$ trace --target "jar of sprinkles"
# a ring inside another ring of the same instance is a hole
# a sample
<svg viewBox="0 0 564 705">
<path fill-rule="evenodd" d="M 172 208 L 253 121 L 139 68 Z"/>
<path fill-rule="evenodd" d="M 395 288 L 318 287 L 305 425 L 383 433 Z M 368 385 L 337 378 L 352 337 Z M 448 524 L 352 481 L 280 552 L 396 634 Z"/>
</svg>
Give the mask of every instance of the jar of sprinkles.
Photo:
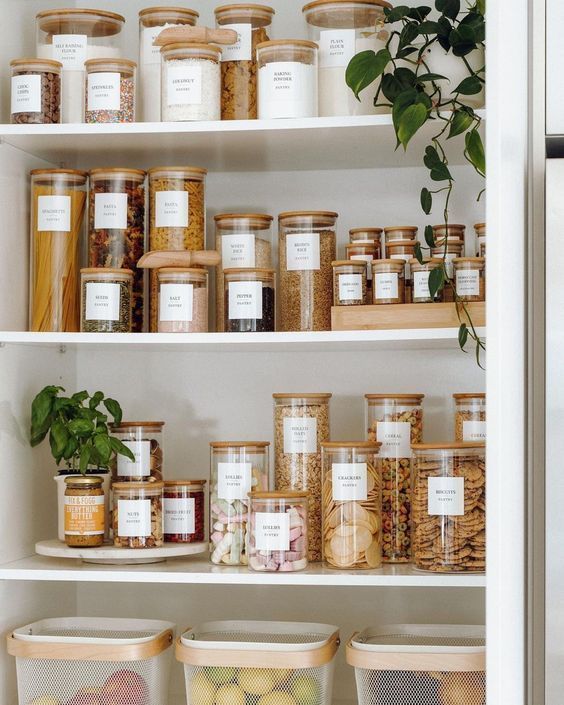
<svg viewBox="0 0 564 705">
<path fill-rule="evenodd" d="M 86 77 L 85 106 L 85 123 L 127 123 L 135 121 L 135 96 L 136 62 L 125 59 L 92 59 L 85 62 Z"/>
</svg>

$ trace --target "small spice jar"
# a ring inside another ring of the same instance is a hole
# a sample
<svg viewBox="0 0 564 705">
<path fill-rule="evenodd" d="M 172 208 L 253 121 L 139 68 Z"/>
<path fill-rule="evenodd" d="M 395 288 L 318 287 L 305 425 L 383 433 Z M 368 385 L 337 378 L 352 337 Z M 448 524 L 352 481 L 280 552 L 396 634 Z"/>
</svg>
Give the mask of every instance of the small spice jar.
<svg viewBox="0 0 564 705">
<path fill-rule="evenodd" d="M 204 121 L 219 120 L 221 116 L 221 77 L 219 64 L 222 51 L 220 47 L 210 44 L 177 43 L 165 45 L 161 48 L 162 66 L 161 89 L 161 115 L 163 121 Z"/>
<path fill-rule="evenodd" d="M 365 262 L 366 277 L 367 281 L 366 294 L 365 302 L 368 303 L 372 301 L 372 286 L 373 282 L 372 269 L 372 264 L 373 260 L 378 259 L 380 255 L 380 248 L 379 244 L 371 243 L 356 243 L 345 244 L 346 259 Z"/>
<path fill-rule="evenodd" d="M 433 259 L 444 259 L 445 269 L 449 279 L 454 280 L 454 272 L 453 261 L 462 256 L 464 249 L 464 243 L 459 241 L 447 241 L 445 244 L 444 239 L 441 245 L 437 245 L 431 249 L 431 255 Z M 448 302 L 454 301 L 454 295 L 451 286 L 445 286 L 443 290 L 443 301 Z"/>
<path fill-rule="evenodd" d="M 117 455 L 117 461 L 114 465 L 113 472 L 114 482 L 155 482 L 163 479 L 163 448 L 162 433 L 164 422 L 160 421 L 123 421 L 112 426 L 112 434 L 117 438 L 135 455 L 135 462 L 122 455 Z"/>
<path fill-rule="evenodd" d="M 378 259 L 381 255 L 381 249 L 383 229 L 378 227 L 366 227 L 364 228 L 355 228 L 349 230 L 349 238 L 351 243 L 356 244 L 373 244 L 379 247 Z"/>
<path fill-rule="evenodd" d="M 478 301 L 485 301 L 485 258 L 478 257 L 474 258 L 457 258 L 453 260 L 455 284 L 457 296 L 463 301 L 467 302 Z"/>
<path fill-rule="evenodd" d="M 11 124 L 56 124 L 61 122 L 61 78 L 62 64 L 58 61 L 46 59 L 38 59 L 24 58 L 11 61 Z"/>
<path fill-rule="evenodd" d="M 467 443 L 413 444 L 413 559 L 417 569 L 436 572 L 481 572 L 485 571 L 486 509 L 485 443 Z"/>
<path fill-rule="evenodd" d="M 322 488 L 323 506 L 323 558 L 330 566 L 342 569 L 368 569 L 380 568 L 382 561 L 381 475 L 381 461 L 378 455 L 380 442 L 326 442 L 321 444 L 323 484 Z"/>
<path fill-rule="evenodd" d="M 164 483 L 160 482 L 121 482 L 112 484 L 113 498 L 113 524 L 114 546 L 128 548 L 155 548 L 163 545 L 163 526 L 162 499 Z"/>
<path fill-rule="evenodd" d="M 249 568 L 254 571 L 269 572 L 293 572 L 305 569 L 308 565 L 307 547 L 308 543 L 308 496 L 306 492 L 255 492 L 249 493 L 250 502 L 249 513 Z"/>
<path fill-rule="evenodd" d="M 124 333 L 131 332 L 131 309 L 133 273 L 130 269 L 96 268 L 81 269 L 81 332 L 110 333 Z"/>
<path fill-rule="evenodd" d="M 389 243 L 400 241 L 413 241 L 417 240 L 418 228 L 417 226 L 390 226 L 384 228 L 384 245 L 382 248 L 383 252 L 383 256 L 389 256 L 386 248 Z"/>
<path fill-rule="evenodd" d="M 123 59 L 92 59 L 85 62 L 86 76 L 85 107 L 85 123 L 129 123 L 135 121 L 135 77 L 137 65 L 134 61 Z"/>
<path fill-rule="evenodd" d="M 206 480 L 173 480 L 164 482 L 163 499 L 163 520 L 164 542 L 183 543 L 203 542 L 205 538 L 205 522 L 204 513 L 205 501 L 204 492 Z"/>
<path fill-rule="evenodd" d="M 316 117 L 318 113 L 318 88 L 317 57 L 318 45 L 311 41 L 297 40 L 278 40 L 263 42 L 257 45 L 258 77 L 258 118 L 263 119 Z"/>
<path fill-rule="evenodd" d="M 372 304 L 401 304 L 405 303 L 405 269 L 404 265 L 396 260 L 388 259 L 376 260 L 372 262 L 373 281 Z"/>
<path fill-rule="evenodd" d="M 70 547 L 98 547 L 103 544 L 105 531 L 105 503 L 104 492 L 102 487 L 103 481 L 102 477 L 92 476 L 73 475 L 65 478 L 64 517 L 65 543 Z"/>
<path fill-rule="evenodd" d="M 224 330 L 224 270 L 240 268 L 272 268 L 272 216 L 264 214 L 226 214 L 219 214 L 214 217 L 215 225 L 215 246 L 221 258 L 221 262 L 216 268 L 216 327 L 219 333 Z"/>
<path fill-rule="evenodd" d="M 179 333 L 208 332 L 208 272 L 202 269 L 192 268 L 165 268 L 157 271 L 158 287 L 158 332 Z"/>
<path fill-rule="evenodd" d="M 405 263 L 405 303 L 411 303 L 412 289 L 411 272 L 409 262 L 415 255 L 416 240 L 395 240 L 386 242 L 386 257 L 395 260 L 403 260 Z"/>
<path fill-rule="evenodd" d="M 224 326 L 226 332 L 273 332 L 275 328 L 275 271 L 271 269 L 261 268 L 224 269 L 225 286 L 224 291 L 225 302 L 224 307 L 225 313 Z"/>
<path fill-rule="evenodd" d="M 249 492 L 254 491 L 264 492 L 270 490 L 269 473 L 269 442 L 259 441 L 223 441 L 210 443 L 210 554 L 211 562 L 218 565 L 248 565 L 248 528 Z"/>
<path fill-rule="evenodd" d="M 486 442 L 486 397 L 485 393 L 457 393 L 453 395 L 455 406 L 455 440 L 458 442 Z"/>
<path fill-rule="evenodd" d="M 343 260 L 332 262 L 333 270 L 333 305 L 339 306 L 361 305 L 367 302 L 367 278 L 366 265 L 362 262 Z"/>
<path fill-rule="evenodd" d="M 485 258 L 486 256 L 486 223 L 478 223 L 474 225 L 476 237 L 476 255 Z"/>
<path fill-rule="evenodd" d="M 412 303 L 431 303 L 441 301 L 443 290 L 436 292 L 435 297 L 431 296 L 429 285 L 429 278 L 432 271 L 442 267 L 442 260 L 438 259 L 424 259 L 422 264 L 415 258 L 409 261 L 412 275 L 412 284 L 413 288 L 412 295 Z"/>
<path fill-rule="evenodd" d="M 223 5 L 215 9 L 216 24 L 219 28 L 237 31 L 238 38 L 236 44 L 224 46 L 221 59 L 221 77 L 222 81 L 221 120 L 246 119 L 257 119 L 257 73 L 256 50 L 258 45 L 269 40 L 269 31 L 275 11 L 271 7 L 254 4 Z"/>
<path fill-rule="evenodd" d="M 461 224 L 450 224 L 447 225 L 443 224 L 432 226 L 433 234 L 436 243 L 439 247 L 444 242 L 446 236 L 447 242 L 459 242 L 464 243 L 466 226 Z"/>
</svg>

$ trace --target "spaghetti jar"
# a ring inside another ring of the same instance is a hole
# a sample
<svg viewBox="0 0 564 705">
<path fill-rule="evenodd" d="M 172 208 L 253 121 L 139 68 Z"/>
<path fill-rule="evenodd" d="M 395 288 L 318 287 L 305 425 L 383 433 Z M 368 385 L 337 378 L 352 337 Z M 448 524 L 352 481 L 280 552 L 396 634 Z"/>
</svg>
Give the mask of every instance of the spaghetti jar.
<svg viewBox="0 0 564 705">
<path fill-rule="evenodd" d="M 417 226 L 392 226 L 384 228 L 383 256 L 388 256 L 387 249 L 387 244 L 399 241 L 413 241 L 417 240 L 418 228 Z"/>
<path fill-rule="evenodd" d="M 64 512 L 65 542 L 69 547 L 98 547 L 103 544 L 105 531 L 105 504 L 104 491 L 102 487 L 103 478 L 95 476 L 72 475 L 65 478 Z"/>
<path fill-rule="evenodd" d="M 441 301 L 443 290 L 438 291 L 432 298 L 429 285 L 429 278 L 432 271 L 442 267 L 442 261 L 439 259 L 424 259 L 422 264 L 414 257 L 410 262 L 413 289 L 412 298 L 412 303 L 431 303 Z"/>
<path fill-rule="evenodd" d="M 368 440 L 381 442 L 380 455 L 382 462 L 382 511 L 383 533 L 383 561 L 390 563 L 402 563 L 409 562 L 411 558 L 411 443 L 421 443 L 423 430 L 423 394 L 366 394 L 366 423 Z"/>
<path fill-rule="evenodd" d="M 248 565 L 248 530 L 249 492 L 254 491 L 266 492 L 270 489 L 269 474 L 269 442 L 257 441 L 210 442 L 210 555 L 212 563 L 220 565 Z"/>
<path fill-rule="evenodd" d="M 114 546 L 128 548 L 155 548 L 163 545 L 163 526 L 162 499 L 164 483 L 160 482 L 121 482 L 112 484 L 113 498 L 113 524 Z"/>
<path fill-rule="evenodd" d="M 129 123 L 135 121 L 135 107 L 136 63 L 126 59 L 92 59 L 85 62 L 86 76 L 85 107 L 85 123 Z"/>
<path fill-rule="evenodd" d="M 321 444 L 323 483 L 322 491 L 323 503 L 323 558 L 330 566 L 342 569 L 361 569 L 380 568 L 382 559 L 381 478 L 381 461 L 378 455 L 380 443 L 372 442 L 326 442 Z"/>
<path fill-rule="evenodd" d="M 366 265 L 362 262 L 343 260 L 333 262 L 333 305 L 338 306 L 361 305 L 367 302 Z"/>
<path fill-rule="evenodd" d="M 455 406 L 455 440 L 458 442 L 486 442 L 486 397 L 485 393 L 458 393 L 453 395 Z"/>
<path fill-rule="evenodd" d="M 205 503 L 204 492 L 206 480 L 173 480 L 164 482 L 163 499 L 163 529 L 165 542 L 184 543 L 203 542 L 205 538 L 205 524 L 204 511 Z"/>
<path fill-rule="evenodd" d="M 365 302 L 368 303 L 372 301 L 372 287 L 373 283 L 372 268 L 372 264 L 373 260 L 378 259 L 380 255 L 380 249 L 379 244 L 373 243 L 357 243 L 345 244 L 346 259 L 356 261 L 361 261 L 365 262 L 366 278 L 366 295 Z"/>
<path fill-rule="evenodd" d="M 485 301 L 485 258 L 457 258 L 453 260 L 455 284 L 457 296 L 463 301 L 467 302 L 478 301 Z"/>
<path fill-rule="evenodd" d="M 114 482 L 155 482 L 163 479 L 163 451 L 162 430 L 165 422 L 159 421 L 123 421 L 112 426 L 112 434 L 117 438 L 135 455 L 135 462 L 122 455 L 117 455 L 117 462 L 113 466 Z"/>
<path fill-rule="evenodd" d="M 373 244 L 379 247 L 379 255 L 375 258 L 380 258 L 381 254 L 382 237 L 383 229 L 378 227 L 367 227 L 363 228 L 355 228 L 349 230 L 349 239 L 352 244 Z"/>
<path fill-rule="evenodd" d="M 404 265 L 396 260 L 388 259 L 376 260 L 372 262 L 373 282 L 373 304 L 401 304 L 405 303 L 405 269 Z"/>
<path fill-rule="evenodd" d="M 249 568 L 254 571 L 267 572 L 293 572 L 305 569 L 308 565 L 307 547 L 308 543 L 308 496 L 306 492 L 297 492 L 286 491 L 282 492 L 249 492 L 250 503 L 249 512 Z"/>
<path fill-rule="evenodd" d="M 403 260 L 405 264 L 405 303 L 411 303 L 412 293 L 411 271 L 409 261 L 415 257 L 415 249 L 417 242 L 416 240 L 394 240 L 386 243 L 386 257 L 395 260 Z"/>
<path fill-rule="evenodd" d="M 275 12 L 273 8 L 267 6 L 254 4 L 237 4 L 217 7 L 215 11 L 216 24 L 219 28 L 236 30 L 238 37 L 236 44 L 224 46 L 221 59 L 221 77 L 222 83 L 221 120 L 246 119 L 257 119 L 257 72 L 256 49 L 258 45 L 269 40 L 268 32 Z"/>
<path fill-rule="evenodd" d="M 131 308 L 133 272 L 127 269 L 97 268 L 81 269 L 81 296 L 80 301 L 81 311 L 80 332 L 111 333 L 131 333 Z"/>
<path fill-rule="evenodd" d="M 224 269 L 225 289 L 224 309 L 225 313 L 224 326 L 226 332 L 273 332 L 275 328 L 275 316 L 276 312 L 275 295 L 275 271 L 271 269 L 250 268 L 242 269 Z"/>
<path fill-rule="evenodd" d="M 476 254 L 477 256 L 485 258 L 486 254 L 486 223 L 478 223 L 474 225 L 476 237 Z"/>
<path fill-rule="evenodd" d="M 189 268 L 165 268 L 157 270 L 158 286 L 158 332 L 182 333 L 201 332 L 208 332 L 208 273 L 205 269 Z"/>
<path fill-rule="evenodd" d="M 11 124 L 56 124 L 61 122 L 60 106 L 61 102 L 61 76 L 62 64 L 57 61 L 46 59 L 31 59 L 26 58 L 12 60 L 10 64 L 11 70 Z"/>
<path fill-rule="evenodd" d="M 30 268 L 30 298 L 29 323 L 31 332 L 77 332 L 80 328 L 80 285 L 79 281 L 80 255 L 87 195 L 87 172 L 63 169 L 38 169 L 31 171 Z"/>
</svg>

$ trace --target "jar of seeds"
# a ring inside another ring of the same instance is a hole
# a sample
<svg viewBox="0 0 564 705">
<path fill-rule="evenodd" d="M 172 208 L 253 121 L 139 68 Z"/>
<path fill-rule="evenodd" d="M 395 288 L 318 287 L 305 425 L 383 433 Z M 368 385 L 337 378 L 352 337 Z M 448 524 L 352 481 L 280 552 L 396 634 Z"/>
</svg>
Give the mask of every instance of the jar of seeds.
<svg viewBox="0 0 564 705">
<path fill-rule="evenodd" d="M 373 282 L 373 304 L 401 304 L 405 303 L 405 270 L 404 265 L 396 260 L 388 259 L 376 260 L 372 262 Z"/>
<path fill-rule="evenodd" d="M 412 287 L 413 285 L 412 300 L 413 303 L 431 303 L 441 301 L 443 290 L 437 292 L 434 297 L 430 294 L 429 279 L 432 271 L 442 267 L 442 260 L 425 258 L 421 264 L 417 259 L 413 258 L 410 262 L 410 266 L 412 275 Z"/>
<path fill-rule="evenodd" d="M 444 260 L 445 269 L 448 276 L 454 282 L 454 270 L 453 263 L 454 259 L 462 257 L 464 247 L 464 243 L 459 241 L 443 241 L 442 244 L 438 245 L 431 249 L 431 257 L 434 259 Z M 443 302 L 454 302 L 454 295 L 451 286 L 449 284 L 443 288 Z"/>
<path fill-rule="evenodd" d="M 131 318 L 133 276 L 133 272 L 128 269 L 98 268 L 81 269 L 81 332 L 106 333 L 131 333 L 132 316 Z"/>
<path fill-rule="evenodd" d="M 465 240 L 465 234 L 466 226 L 462 224 L 450 224 L 452 223 L 444 224 L 432 226 L 435 243 L 439 246 L 444 243 L 445 237 L 448 242 L 460 242 L 464 244 Z"/>
<path fill-rule="evenodd" d="M 362 262 L 344 260 L 333 262 L 333 302 L 335 306 L 340 306 L 361 305 L 366 303 L 366 265 Z"/>
<path fill-rule="evenodd" d="M 61 78 L 62 64 L 57 61 L 46 59 L 24 59 L 11 60 L 11 123 L 18 124 L 56 124 L 61 122 Z"/>
<path fill-rule="evenodd" d="M 485 393 L 457 393 L 453 395 L 455 406 L 455 440 L 458 442 L 473 442 L 477 441 L 482 442 L 486 442 L 486 397 Z"/>
<path fill-rule="evenodd" d="M 137 65 L 134 61 L 123 59 L 92 59 L 85 62 L 86 76 L 85 111 L 85 123 L 127 123 L 135 121 L 135 77 Z"/>
</svg>

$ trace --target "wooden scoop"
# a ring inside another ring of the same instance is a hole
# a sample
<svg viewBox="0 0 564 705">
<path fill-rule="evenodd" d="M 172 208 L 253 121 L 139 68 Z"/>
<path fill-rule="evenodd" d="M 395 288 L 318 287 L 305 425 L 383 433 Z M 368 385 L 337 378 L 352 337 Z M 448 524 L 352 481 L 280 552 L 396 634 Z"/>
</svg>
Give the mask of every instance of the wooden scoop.
<svg viewBox="0 0 564 705">
<path fill-rule="evenodd" d="M 161 46 L 174 43 L 213 43 L 227 45 L 236 44 L 238 36 L 236 31 L 231 29 L 211 29 L 206 27 L 194 26 L 179 26 L 168 28 L 159 33 L 153 43 L 154 46 Z"/>
<path fill-rule="evenodd" d="M 188 268 L 195 265 L 208 266 L 217 266 L 220 262 L 220 256 L 218 252 L 213 249 L 208 251 L 151 251 L 143 255 L 137 263 L 137 267 L 142 268 L 156 269 L 163 268 Z"/>
</svg>

